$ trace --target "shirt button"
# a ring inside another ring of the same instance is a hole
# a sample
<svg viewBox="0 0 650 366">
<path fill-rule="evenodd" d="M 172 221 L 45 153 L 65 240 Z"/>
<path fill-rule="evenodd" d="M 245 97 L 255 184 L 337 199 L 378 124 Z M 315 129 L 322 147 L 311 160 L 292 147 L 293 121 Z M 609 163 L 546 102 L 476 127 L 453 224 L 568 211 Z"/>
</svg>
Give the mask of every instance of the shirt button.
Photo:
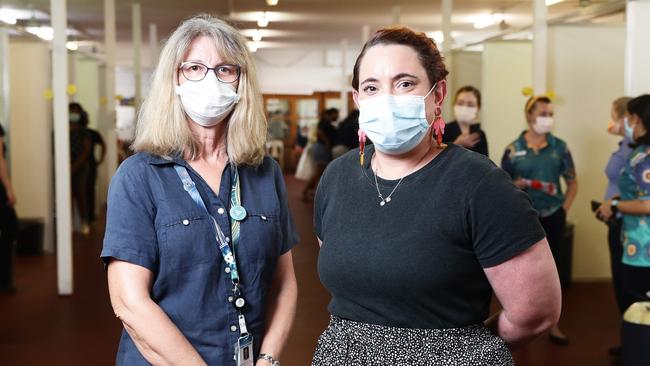
<svg viewBox="0 0 650 366">
<path fill-rule="evenodd" d="M 232 270 L 228 267 L 226 267 L 224 271 L 226 272 L 224 273 L 230 273 L 231 271 Z"/>
<path fill-rule="evenodd" d="M 230 243 L 228 242 L 230 242 L 230 238 L 228 237 L 226 237 L 226 242 Z"/>
<path fill-rule="evenodd" d="M 237 330 L 237 326 L 235 325 L 231 325 L 230 328 L 231 332 L 236 332 Z"/>
<path fill-rule="evenodd" d="M 184 219 L 182 222 L 183 225 L 188 226 L 190 222 L 189 221 L 188 219 Z"/>
<path fill-rule="evenodd" d="M 234 300 L 233 296 L 228 296 L 227 300 L 228 302 L 232 302 Z"/>
<path fill-rule="evenodd" d="M 225 212 L 224 208 L 220 208 L 216 211 L 221 215 L 223 215 Z"/>
<path fill-rule="evenodd" d="M 263 215 L 261 217 L 262 220 L 266 221 L 267 219 L 267 217 Z"/>
</svg>

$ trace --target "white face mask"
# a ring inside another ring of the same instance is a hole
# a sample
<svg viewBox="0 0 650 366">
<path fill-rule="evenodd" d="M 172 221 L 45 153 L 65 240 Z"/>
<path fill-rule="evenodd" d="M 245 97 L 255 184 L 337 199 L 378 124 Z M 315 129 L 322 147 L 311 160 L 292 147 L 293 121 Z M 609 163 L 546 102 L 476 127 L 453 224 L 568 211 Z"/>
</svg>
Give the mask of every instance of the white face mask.
<svg viewBox="0 0 650 366">
<path fill-rule="evenodd" d="M 435 87 L 435 84 L 425 96 L 420 96 L 383 94 L 378 96 L 365 99 L 359 101 L 360 114 L 359 119 L 359 128 L 365 132 L 377 150 L 387 154 L 402 154 L 411 150 L 421 142 L 426 135 L 430 126 L 426 118 L 426 106 L 424 100 Z"/>
<path fill-rule="evenodd" d="M 466 124 L 476 124 L 477 122 L 475 120 L 477 115 L 478 109 L 477 107 L 464 106 L 460 105 L 454 105 L 454 111 L 455 117 L 458 122 Z"/>
<path fill-rule="evenodd" d="M 213 126 L 224 120 L 226 116 L 230 113 L 240 98 L 232 84 L 223 83 L 218 80 L 213 72 L 209 72 L 202 81 L 186 81 L 175 88 L 176 94 L 180 96 L 182 105 L 185 112 L 192 120 L 198 124 L 206 127 Z"/>
<path fill-rule="evenodd" d="M 532 126 L 534 131 L 539 134 L 546 134 L 551 132 L 553 128 L 554 124 L 554 120 L 553 117 L 543 117 L 539 116 L 541 117 L 537 117 L 535 124 Z"/>
</svg>

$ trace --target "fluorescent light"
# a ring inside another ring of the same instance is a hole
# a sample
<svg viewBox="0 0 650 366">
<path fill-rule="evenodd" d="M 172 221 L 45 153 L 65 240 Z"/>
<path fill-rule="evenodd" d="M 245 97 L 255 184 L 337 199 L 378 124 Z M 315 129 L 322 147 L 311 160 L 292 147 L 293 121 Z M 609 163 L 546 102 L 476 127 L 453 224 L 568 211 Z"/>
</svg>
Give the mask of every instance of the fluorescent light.
<svg viewBox="0 0 650 366">
<path fill-rule="evenodd" d="M 563 1 L 564 0 L 545 0 L 545 5 L 547 6 L 551 6 L 559 3 Z"/>
<path fill-rule="evenodd" d="M 257 42 L 250 41 L 246 43 L 248 47 L 250 52 L 256 52 L 258 48 Z"/>
<path fill-rule="evenodd" d="M 477 29 L 483 29 L 495 24 L 500 23 L 505 20 L 505 15 L 502 13 L 496 13 L 492 14 L 483 14 L 478 16 L 474 22 L 473 26 Z"/>
<path fill-rule="evenodd" d="M 266 0 L 267 5 L 272 6 L 276 6 L 278 4 L 278 0 Z"/>
<path fill-rule="evenodd" d="M 437 43 L 435 44 L 440 44 L 444 42 L 444 35 L 442 31 L 434 31 L 433 32 L 429 32 L 428 31 L 427 36 L 432 39 Z"/>
<path fill-rule="evenodd" d="M 266 12 L 263 12 L 262 17 L 258 19 L 257 23 L 259 27 L 265 28 L 264 27 L 268 26 L 269 22 L 269 20 L 267 17 L 267 16 Z"/>
<path fill-rule="evenodd" d="M 262 36 L 260 30 L 256 28 L 253 34 L 252 39 L 254 42 L 258 42 L 262 40 Z"/>
<path fill-rule="evenodd" d="M 66 44 L 66 48 L 71 51 L 75 51 L 78 50 L 78 43 L 74 41 L 68 41 Z"/>
<path fill-rule="evenodd" d="M 24 29 L 28 32 L 44 40 L 45 40 L 49 41 L 53 39 L 54 33 L 53 35 L 53 30 L 51 27 L 47 26 L 28 26 Z"/>
<path fill-rule="evenodd" d="M 13 25 L 17 23 L 17 19 L 14 13 L 9 9 L 3 8 L 1 9 L 0 10 L 0 21 L 4 22 L 5 23 Z"/>
</svg>

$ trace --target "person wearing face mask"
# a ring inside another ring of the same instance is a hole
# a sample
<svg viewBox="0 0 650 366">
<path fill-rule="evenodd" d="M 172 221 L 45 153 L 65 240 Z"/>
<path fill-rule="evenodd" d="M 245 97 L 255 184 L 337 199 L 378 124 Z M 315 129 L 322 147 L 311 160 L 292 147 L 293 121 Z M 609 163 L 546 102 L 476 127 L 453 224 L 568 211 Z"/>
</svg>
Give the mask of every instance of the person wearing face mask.
<svg viewBox="0 0 650 366">
<path fill-rule="evenodd" d="M 86 112 L 79 103 L 74 102 L 69 104 L 69 123 L 71 170 L 71 192 L 73 203 L 73 207 L 77 208 L 80 220 L 80 226 L 79 231 L 85 235 L 89 234 L 90 230 L 88 218 L 89 214 L 87 194 L 88 190 L 88 182 L 90 171 L 90 161 L 92 158 L 92 142 L 90 134 L 82 122 L 82 118 Z"/>
<path fill-rule="evenodd" d="M 563 288 L 569 284 L 571 274 L 564 271 L 558 260 L 562 254 L 563 236 L 566 223 L 566 215 L 570 208 L 577 193 L 577 181 L 573 159 L 566 143 L 551 133 L 554 123 L 554 110 L 550 99 L 545 96 L 530 97 L 525 106 L 525 112 L 529 128 L 507 147 L 502 159 L 501 166 L 512 177 L 514 184 L 528 194 L 544 228 L 558 269 Z M 568 338 L 556 324 L 550 332 L 549 337 L 552 342 L 561 345 L 568 345 Z M 560 178 L 565 180 L 567 187 L 566 194 L 561 191 Z"/>
<path fill-rule="evenodd" d="M 488 148 L 487 139 L 485 133 L 480 127 L 480 123 L 478 120 L 478 115 L 481 105 L 481 94 L 479 90 L 472 86 L 464 86 L 457 90 L 454 100 L 454 115 L 456 119 L 450 123 L 446 125 L 443 141 L 447 142 L 451 142 L 486 156 L 488 156 Z"/>
<path fill-rule="evenodd" d="M 443 144 L 444 123 L 441 114 L 441 106 L 446 95 L 446 68 L 435 42 L 423 34 L 404 27 L 391 27 L 377 30 L 365 44 L 354 66 L 352 83 L 354 100 L 359 109 L 360 147 L 331 162 L 320 181 L 315 199 L 315 231 L 321 245 L 318 260 L 319 277 L 332 296 L 330 324 L 319 339 L 312 365 L 515 365 L 510 350 L 522 346 L 556 322 L 560 307 L 560 288 L 551 253 L 542 228 L 526 195 L 512 184 L 507 174 L 485 157 L 452 144 Z M 490 317 L 489 306 L 493 292 L 503 306 L 502 311 Z M 498 216 L 493 213 L 495 204 L 502 208 Z"/>
<path fill-rule="evenodd" d="M 621 274 L 621 308 L 626 309 L 635 302 L 648 300 L 647 294 L 650 289 L 650 227 L 649 223 L 650 213 L 650 95 L 642 95 L 631 100 L 627 104 L 627 116 L 624 120 L 624 129 L 626 138 L 633 140 L 633 149 L 626 161 L 618 181 L 618 186 L 621 198 L 613 197 L 603 203 L 596 213 L 601 218 L 606 221 L 612 219 L 618 214 L 622 217 L 622 224 L 621 235 L 622 245 L 619 249 L 622 255 Z"/>
<path fill-rule="evenodd" d="M 109 291 L 114 312 L 124 326 L 116 361 L 117 365 L 181 364 L 186 365 L 278 365 L 293 321 L 297 298 L 297 289 L 292 258 L 292 248 L 298 240 L 288 206 L 283 176 L 278 163 L 264 154 L 267 135 L 267 125 L 253 61 L 244 37 L 226 22 L 208 15 L 200 15 L 184 21 L 167 40 L 152 79 L 151 90 L 140 111 L 133 148 L 137 152 L 122 163 L 112 180 L 109 191 L 106 231 L 101 257 L 107 267 Z"/>
</svg>

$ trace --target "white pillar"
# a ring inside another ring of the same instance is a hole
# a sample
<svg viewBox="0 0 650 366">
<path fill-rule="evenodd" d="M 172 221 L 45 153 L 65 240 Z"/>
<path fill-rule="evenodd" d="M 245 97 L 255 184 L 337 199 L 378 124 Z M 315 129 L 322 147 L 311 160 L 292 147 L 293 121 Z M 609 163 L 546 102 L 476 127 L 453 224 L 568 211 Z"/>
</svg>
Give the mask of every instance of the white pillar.
<svg viewBox="0 0 650 366">
<path fill-rule="evenodd" d="M 58 291 L 59 295 L 71 295 L 73 291 L 73 273 L 72 238 L 70 172 L 69 120 L 67 88 L 68 78 L 68 54 L 66 46 L 67 36 L 67 23 L 66 0 L 51 0 L 51 18 L 54 35 L 52 43 L 52 78 L 54 127 L 55 155 L 56 213 L 56 245 Z"/>
<path fill-rule="evenodd" d="M 451 35 L 452 25 L 453 0 L 442 0 L 442 30 L 443 34 L 442 53 L 445 59 L 445 65 L 451 76 L 452 74 L 452 67 L 453 65 L 451 48 L 452 44 L 452 39 Z M 443 115 L 449 120 L 454 119 L 450 112 L 453 101 L 454 89 L 455 87 L 452 82 L 452 77 L 447 77 L 447 97 L 443 105 Z"/>
<path fill-rule="evenodd" d="M 149 26 L 149 32 L 150 54 L 150 66 L 152 69 L 156 67 L 158 61 L 159 53 L 159 46 L 158 39 L 157 28 L 156 24 L 151 23 Z"/>
<path fill-rule="evenodd" d="M 9 74 L 9 39 L 8 28 L 0 26 L 0 121 L 8 134 L 10 108 L 10 101 Z M 9 140 L 5 138 L 5 142 Z M 11 159 L 7 159 L 8 163 Z"/>
<path fill-rule="evenodd" d="M 134 3 L 132 6 L 132 27 L 133 49 L 133 60 L 134 62 L 133 69 L 135 81 L 135 93 L 134 100 L 136 116 L 142 99 L 141 80 L 142 71 L 141 62 L 141 48 L 142 43 L 141 20 L 142 20 L 141 13 L 141 7 L 139 3 Z"/>
<path fill-rule="evenodd" d="M 368 39 L 369 39 L 370 35 L 370 27 L 369 25 L 365 25 L 362 27 L 361 38 L 361 43 L 363 46 Z"/>
<path fill-rule="evenodd" d="M 103 126 L 105 135 L 107 149 L 106 160 L 107 177 L 112 177 L 117 168 L 118 162 L 116 131 L 115 77 L 116 51 L 116 19 L 115 0 L 104 0 L 104 22 L 105 44 L 105 89 L 104 93 L 106 100 L 104 122 Z"/>
<path fill-rule="evenodd" d="M 627 27 L 625 61 L 625 94 L 629 96 L 635 96 L 650 93 L 650 50 L 647 45 L 650 45 L 650 17 L 650 0 L 639 0 L 633 1 L 631 0 L 627 2 Z"/>
<path fill-rule="evenodd" d="M 348 40 L 344 38 L 341 42 L 341 92 L 340 98 L 341 98 L 339 114 L 340 118 L 345 118 L 348 113 L 348 91 L 350 87 L 348 77 L 347 62 L 347 58 Z"/>
<path fill-rule="evenodd" d="M 533 87 L 535 95 L 543 94 L 547 92 L 547 53 L 548 43 L 547 28 L 547 7 L 544 0 L 534 0 L 533 7 L 534 18 L 533 25 Z"/>
</svg>

